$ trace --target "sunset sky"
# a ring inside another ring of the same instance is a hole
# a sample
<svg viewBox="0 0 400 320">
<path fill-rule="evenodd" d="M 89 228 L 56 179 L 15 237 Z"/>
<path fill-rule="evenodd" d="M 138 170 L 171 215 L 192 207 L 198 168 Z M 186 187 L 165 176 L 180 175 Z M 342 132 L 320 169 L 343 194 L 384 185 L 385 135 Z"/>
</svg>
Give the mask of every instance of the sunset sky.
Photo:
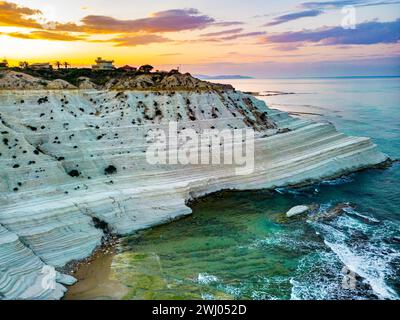
<svg viewBox="0 0 400 320">
<path fill-rule="evenodd" d="M 197 74 L 238 74 L 260 77 L 371 75 L 400 75 L 400 0 L 349 0 L 327 1 L 257 0 L 240 1 L 232 0 L 155 0 L 147 1 L 125 0 L 72 0 L 66 1 L 14 0 L 0 2 L 0 58 L 6 58 L 12 64 L 18 65 L 18 61 L 43 62 L 68 61 L 74 66 L 90 66 L 97 56 L 115 60 L 117 67 L 126 64 L 135 66 L 148 63 L 161 70 L 181 66 L 182 71 Z M 351 16 L 341 11 L 347 5 L 355 7 L 356 29 L 346 29 L 342 27 L 342 21 L 351 21 Z"/>
</svg>

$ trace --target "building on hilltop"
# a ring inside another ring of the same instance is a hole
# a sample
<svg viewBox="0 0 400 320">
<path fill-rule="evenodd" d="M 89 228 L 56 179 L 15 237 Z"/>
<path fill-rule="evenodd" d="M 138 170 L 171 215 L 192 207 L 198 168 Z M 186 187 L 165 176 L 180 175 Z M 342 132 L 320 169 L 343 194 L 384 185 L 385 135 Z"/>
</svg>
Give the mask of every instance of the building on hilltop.
<svg viewBox="0 0 400 320">
<path fill-rule="evenodd" d="M 52 69 L 52 65 L 50 63 L 46 62 L 44 63 L 34 63 L 29 65 L 29 69 L 30 68 L 34 70 L 50 70 Z"/>
<path fill-rule="evenodd" d="M 129 72 L 135 72 L 138 70 L 136 69 L 138 68 L 134 67 L 128 65 L 126 65 L 117 69 L 122 71 Z"/>
<path fill-rule="evenodd" d="M 114 60 L 105 60 L 100 57 L 99 57 L 95 60 L 96 64 L 94 65 L 92 65 L 92 69 L 95 70 L 114 70 L 115 68 L 113 64 L 114 62 Z"/>
</svg>

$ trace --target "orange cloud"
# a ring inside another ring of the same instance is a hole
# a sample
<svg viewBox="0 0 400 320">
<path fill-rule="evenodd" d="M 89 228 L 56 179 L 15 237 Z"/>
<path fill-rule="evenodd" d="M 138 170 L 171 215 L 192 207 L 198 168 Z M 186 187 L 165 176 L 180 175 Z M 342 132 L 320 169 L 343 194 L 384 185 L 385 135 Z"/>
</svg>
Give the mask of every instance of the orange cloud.
<svg viewBox="0 0 400 320">
<path fill-rule="evenodd" d="M 45 31 L 32 31 L 34 32 L 26 33 L 15 32 L 9 33 L 0 33 L 0 35 L 5 35 L 11 37 L 23 39 L 43 40 L 60 41 L 78 41 L 85 40 L 87 36 L 79 36 L 73 35 L 66 33 L 53 32 Z"/>
<path fill-rule="evenodd" d="M 88 15 L 81 19 L 80 23 L 69 22 L 65 23 L 54 21 L 50 21 L 46 22 L 45 18 L 40 10 L 25 7 L 6 1 L 0 1 L 0 26 L 8 26 L 29 28 L 36 30 L 29 33 L 15 32 L 2 34 L 12 37 L 24 39 L 50 40 L 57 41 L 81 41 L 105 43 L 106 42 L 114 43 L 115 46 L 135 46 L 174 41 L 159 34 L 162 33 L 174 32 L 203 29 L 212 26 L 226 26 L 242 24 L 241 22 L 233 21 L 215 21 L 215 19 L 207 15 L 201 14 L 198 10 L 193 8 L 183 9 L 174 9 L 156 12 L 145 18 L 127 20 L 123 20 L 108 16 L 100 15 Z M 239 28 L 220 32 L 209 33 L 202 36 L 209 37 L 201 39 L 201 41 L 210 42 L 217 42 L 253 36 L 256 33 L 242 34 L 243 28 Z M 114 34 L 118 36 L 109 40 L 93 40 L 89 37 L 95 34 Z M 220 38 L 216 37 L 226 35 Z"/>
<path fill-rule="evenodd" d="M 41 28 L 41 26 L 38 22 L 31 18 L 28 17 L 42 14 L 40 10 L 33 9 L 26 7 L 22 7 L 12 3 L 4 1 L 0 1 L 0 26 L 11 26 L 33 28 Z"/>
<path fill-rule="evenodd" d="M 145 18 L 129 20 L 122 20 L 107 16 L 99 15 L 89 15 L 81 19 L 80 24 L 70 23 L 50 22 L 46 24 L 40 23 L 30 17 L 36 15 L 42 15 L 42 11 L 38 10 L 19 6 L 13 3 L 4 1 L 0 1 L 0 25 L 32 28 L 39 29 L 49 29 L 58 31 L 96 33 L 133 33 L 144 32 L 148 33 L 175 32 L 189 30 L 202 29 L 212 25 L 217 25 L 224 24 L 231 25 L 232 23 L 236 24 L 239 22 L 216 22 L 213 18 L 206 15 L 202 15 L 198 10 L 193 8 L 185 9 L 175 9 L 156 12 Z"/>
<path fill-rule="evenodd" d="M 171 40 L 165 37 L 153 34 L 144 34 L 142 35 L 130 35 L 118 37 L 107 41 L 108 42 L 116 42 L 115 46 L 131 46 L 146 45 L 154 43 L 159 43 L 170 42 Z"/>
</svg>

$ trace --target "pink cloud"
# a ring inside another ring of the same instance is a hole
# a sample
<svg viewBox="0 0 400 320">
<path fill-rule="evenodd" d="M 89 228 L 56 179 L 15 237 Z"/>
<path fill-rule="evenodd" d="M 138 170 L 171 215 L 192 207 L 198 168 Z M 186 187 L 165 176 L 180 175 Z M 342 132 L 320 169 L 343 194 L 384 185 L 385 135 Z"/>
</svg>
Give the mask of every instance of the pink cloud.
<svg viewBox="0 0 400 320">
<path fill-rule="evenodd" d="M 121 20 L 106 16 L 93 15 L 87 16 L 82 19 L 82 29 L 89 32 L 120 33 L 146 32 L 150 33 L 161 32 L 172 32 L 205 28 L 213 23 L 214 19 L 206 15 L 201 15 L 197 9 L 176 9 L 174 10 L 170 10 L 157 12 L 146 18 L 131 20 Z"/>
<path fill-rule="evenodd" d="M 112 39 L 106 42 L 116 42 L 115 46 L 131 46 L 146 45 L 156 43 L 162 43 L 171 41 L 171 40 L 165 37 L 159 35 L 151 34 L 145 34 L 141 35 L 130 35 L 118 37 Z"/>
<path fill-rule="evenodd" d="M 203 34 L 200 36 L 204 37 L 208 37 L 221 36 L 231 34 L 236 34 L 241 32 L 242 30 L 243 32 L 243 28 L 235 28 L 237 29 L 233 29 L 217 32 L 215 32 Z"/>
</svg>

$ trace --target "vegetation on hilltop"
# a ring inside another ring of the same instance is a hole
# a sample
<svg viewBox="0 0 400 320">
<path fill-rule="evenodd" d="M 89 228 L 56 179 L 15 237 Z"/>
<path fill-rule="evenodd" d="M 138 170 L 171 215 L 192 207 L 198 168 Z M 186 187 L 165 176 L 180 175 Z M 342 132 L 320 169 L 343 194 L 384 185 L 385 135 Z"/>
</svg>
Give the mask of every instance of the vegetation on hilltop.
<svg viewBox="0 0 400 320">
<path fill-rule="evenodd" d="M 50 81 L 58 79 L 61 79 L 70 83 L 75 86 L 80 86 L 78 85 L 82 82 L 82 78 L 89 78 L 91 82 L 97 85 L 102 85 L 106 84 L 109 80 L 126 76 L 132 73 L 123 71 L 117 69 L 113 70 L 98 70 L 94 71 L 89 68 L 75 68 L 51 69 L 41 69 L 37 70 L 29 68 L 21 68 L 15 67 L 10 69 L 17 72 L 21 72 L 39 78 Z"/>
</svg>

